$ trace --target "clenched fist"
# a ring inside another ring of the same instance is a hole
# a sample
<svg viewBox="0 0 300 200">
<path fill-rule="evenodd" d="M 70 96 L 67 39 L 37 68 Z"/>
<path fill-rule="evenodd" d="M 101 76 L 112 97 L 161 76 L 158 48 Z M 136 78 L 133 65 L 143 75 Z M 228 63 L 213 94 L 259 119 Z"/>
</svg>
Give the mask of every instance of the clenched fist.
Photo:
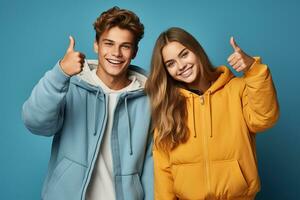
<svg viewBox="0 0 300 200">
<path fill-rule="evenodd" d="M 75 44 L 75 42 L 72 36 L 70 36 L 69 39 L 70 39 L 70 43 L 65 55 L 64 56 L 62 60 L 60 61 L 60 65 L 62 69 L 67 75 L 72 76 L 77 74 L 81 72 L 84 62 L 85 55 L 84 54 L 74 50 Z"/>
<path fill-rule="evenodd" d="M 228 61 L 231 66 L 238 72 L 244 71 L 242 72 L 244 72 L 248 71 L 252 64 L 254 63 L 255 59 L 252 57 L 246 54 L 236 43 L 233 37 L 230 38 L 230 43 L 234 50 L 234 54 L 233 52 L 228 58 Z"/>
</svg>

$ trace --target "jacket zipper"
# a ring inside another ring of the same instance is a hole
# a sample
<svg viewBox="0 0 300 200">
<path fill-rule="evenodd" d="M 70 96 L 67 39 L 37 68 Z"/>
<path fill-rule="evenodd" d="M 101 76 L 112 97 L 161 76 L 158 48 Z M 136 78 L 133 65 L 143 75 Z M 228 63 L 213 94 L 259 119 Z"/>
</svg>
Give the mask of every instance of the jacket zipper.
<svg viewBox="0 0 300 200">
<path fill-rule="evenodd" d="M 207 132 L 203 131 L 203 143 L 204 143 L 203 147 L 205 162 L 205 171 L 207 186 L 208 194 L 212 193 L 211 192 L 210 172 L 210 166 L 208 152 L 208 143 L 206 133 Z M 205 99 L 204 95 L 201 95 L 200 98 L 200 102 L 203 107 L 202 118 L 204 121 L 206 118 L 205 114 L 206 112 Z M 206 130 L 206 128 L 207 124 L 205 120 L 204 126 L 204 130 Z"/>
<path fill-rule="evenodd" d="M 119 152 L 118 137 L 118 133 L 114 131 L 115 121 L 116 111 L 120 105 L 121 104 L 120 100 L 120 96 L 116 101 L 117 101 L 115 108 L 113 112 L 114 119 L 113 120 L 111 138 L 111 148 L 112 158 L 114 178 L 115 195 L 115 199 L 119 199 L 122 200 L 124 199 L 122 186 L 116 181 L 116 175 L 121 175 L 121 167 L 120 154 L 116 152 Z M 113 143 L 114 141 L 116 144 L 115 146 Z M 123 195 L 120 195 L 121 194 Z"/>
<path fill-rule="evenodd" d="M 103 130 L 104 132 L 105 128 L 102 128 L 106 126 L 107 120 L 107 110 L 108 105 L 106 100 L 106 96 L 104 96 L 105 106 L 106 111 L 105 112 L 104 120 L 103 124 L 101 128 L 102 129 L 100 134 L 99 134 L 96 146 L 96 150 L 94 152 L 90 167 L 89 167 L 87 175 L 84 181 L 83 189 L 81 195 L 81 200 L 85 200 L 86 190 L 88 186 L 88 183 L 90 179 L 91 174 L 93 171 L 94 167 L 98 154 L 100 147 L 99 143 L 102 141 L 103 135 Z M 100 138 L 101 136 L 101 140 Z"/>
</svg>

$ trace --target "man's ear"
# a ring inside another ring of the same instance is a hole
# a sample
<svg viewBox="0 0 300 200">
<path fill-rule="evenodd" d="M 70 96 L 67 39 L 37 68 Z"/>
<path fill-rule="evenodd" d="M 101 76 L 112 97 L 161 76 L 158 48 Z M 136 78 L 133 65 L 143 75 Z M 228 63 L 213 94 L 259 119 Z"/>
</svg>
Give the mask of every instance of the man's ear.
<svg viewBox="0 0 300 200">
<path fill-rule="evenodd" d="M 98 53 L 98 47 L 99 49 L 98 44 L 98 42 L 95 38 L 94 45 L 94 49 L 95 53 Z"/>
<path fill-rule="evenodd" d="M 133 59 L 135 58 L 138 51 L 138 46 L 136 46 L 132 56 L 132 60 Z"/>
</svg>

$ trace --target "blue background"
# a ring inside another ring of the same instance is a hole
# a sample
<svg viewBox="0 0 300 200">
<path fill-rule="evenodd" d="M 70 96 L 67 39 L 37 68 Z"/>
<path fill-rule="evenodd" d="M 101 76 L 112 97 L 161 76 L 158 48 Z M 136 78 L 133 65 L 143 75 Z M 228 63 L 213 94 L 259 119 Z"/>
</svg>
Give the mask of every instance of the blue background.
<svg viewBox="0 0 300 200">
<path fill-rule="evenodd" d="M 0 110 L 0 199 L 7 200 L 32 200 L 39 199 L 43 180 L 46 173 L 51 145 L 51 138 L 39 137 L 31 134 L 25 128 L 21 120 L 21 108 L 23 103 L 28 97 L 33 87 L 46 71 L 52 68 L 58 59 L 62 58 L 69 42 L 68 36 L 73 35 L 76 41 L 76 49 L 85 53 L 88 58 L 96 58 L 93 49 L 94 32 L 92 24 L 98 15 L 105 10 L 115 5 L 132 10 L 138 14 L 145 26 L 145 35 L 140 44 L 140 49 L 138 55 L 133 64 L 139 65 L 148 70 L 151 53 L 155 39 L 161 31 L 171 26 L 183 27 L 194 35 L 200 42 L 206 50 L 212 61 L 216 65 L 226 64 L 226 59 L 233 51 L 229 43 L 229 39 L 232 34 L 242 49 L 251 55 L 258 55 L 262 57 L 264 62 L 270 67 L 277 90 L 281 109 L 281 116 L 276 126 L 266 132 L 257 136 L 257 145 L 259 169 L 262 182 L 262 189 L 256 199 L 289 200 L 300 199 L 300 175 L 299 170 L 300 152 L 299 119 L 300 87 L 299 83 L 300 79 L 297 73 L 299 66 L 300 7 L 299 1 L 254 0 L 248 1 L 229 0 L 225 1 L 207 0 L 193 1 L 189 0 L 181 1 L 145 1 L 137 0 L 117 1 L 41 0 L 0 0 L 0 44 L 1 68 L 0 83 L 1 87 Z"/>
</svg>

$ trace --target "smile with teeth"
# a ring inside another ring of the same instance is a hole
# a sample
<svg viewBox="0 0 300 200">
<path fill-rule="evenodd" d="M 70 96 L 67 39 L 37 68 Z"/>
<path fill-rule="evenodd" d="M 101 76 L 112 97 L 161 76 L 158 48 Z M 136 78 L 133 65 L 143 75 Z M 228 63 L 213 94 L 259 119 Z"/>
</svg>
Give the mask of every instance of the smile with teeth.
<svg viewBox="0 0 300 200">
<path fill-rule="evenodd" d="M 110 63 L 116 65 L 124 63 L 124 61 L 122 60 L 109 59 L 105 59 Z"/>
<path fill-rule="evenodd" d="M 181 76 L 185 78 L 189 77 L 192 73 L 193 71 L 192 72 L 192 67 L 189 67 L 189 68 L 179 74 Z"/>
</svg>

